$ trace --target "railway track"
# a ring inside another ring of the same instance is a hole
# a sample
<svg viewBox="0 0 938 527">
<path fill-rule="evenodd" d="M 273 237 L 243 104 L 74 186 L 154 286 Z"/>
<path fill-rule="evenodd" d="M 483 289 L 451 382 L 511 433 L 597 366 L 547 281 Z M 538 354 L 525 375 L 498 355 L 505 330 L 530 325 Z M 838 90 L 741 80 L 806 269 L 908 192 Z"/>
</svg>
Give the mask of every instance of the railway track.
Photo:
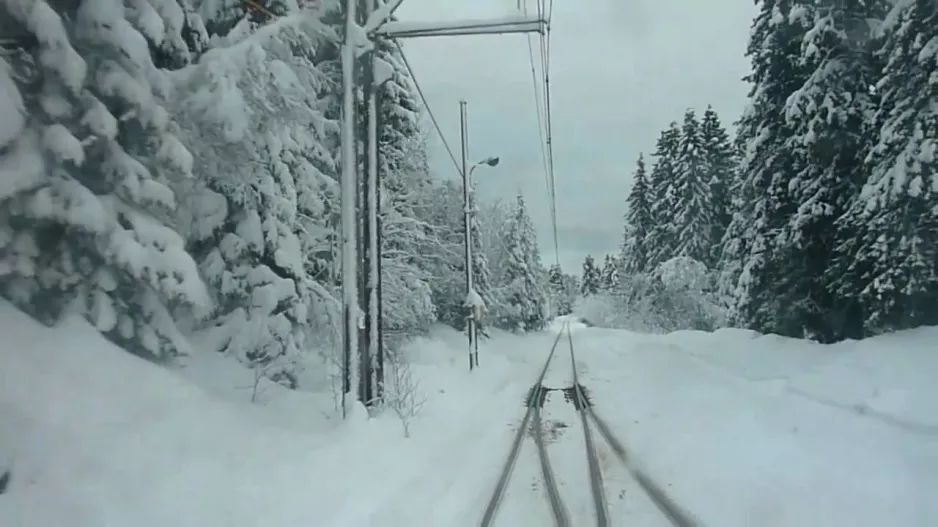
<svg viewBox="0 0 938 527">
<path fill-rule="evenodd" d="M 526 410 L 512 444 L 498 480 L 484 512 L 480 526 L 486 527 L 492 526 L 504 497 L 526 435 L 532 429 L 548 504 L 557 527 L 574 527 L 560 492 L 557 477 L 552 468 L 546 445 L 542 420 L 542 411 L 549 392 L 559 390 L 563 392 L 566 401 L 573 404 L 579 416 L 583 435 L 586 464 L 589 476 L 593 514 L 597 527 L 607 527 L 612 525 L 603 482 L 603 476 L 595 441 L 594 432 L 598 432 L 645 493 L 674 527 L 700 527 L 700 523 L 682 509 L 646 474 L 634 465 L 622 443 L 616 438 L 607 424 L 597 415 L 587 390 L 580 382 L 577 371 L 575 350 L 569 322 L 558 333 L 549 351 L 548 356 L 525 400 Z M 544 381 L 550 367 L 557 357 L 557 352 L 565 335 L 568 347 L 570 365 L 569 386 L 562 388 L 544 386 Z"/>
</svg>

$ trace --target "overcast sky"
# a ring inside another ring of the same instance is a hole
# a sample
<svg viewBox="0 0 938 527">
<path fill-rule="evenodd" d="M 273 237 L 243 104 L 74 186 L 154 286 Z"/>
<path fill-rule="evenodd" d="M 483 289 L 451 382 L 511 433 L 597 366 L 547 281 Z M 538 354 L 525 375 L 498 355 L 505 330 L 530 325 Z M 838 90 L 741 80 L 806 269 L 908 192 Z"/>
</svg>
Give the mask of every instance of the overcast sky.
<svg viewBox="0 0 938 527">
<path fill-rule="evenodd" d="M 738 117 L 745 103 L 746 85 L 739 79 L 749 71 L 744 53 L 755 6 L 750 0 L 554 0 L 551 46 L 552 113 L 560 256 L 565 272 L 578 273 L 586 253 L 598 257 L 617 250 L 622 237 L 622 218 L 632 173 L 640 151 L 649 156 L 659 133 L 672 120 L 680 120 L 688 106 L 702 111 L 711 103 L 727 126 Z M 480 168 L 473 173 L 481 196 L 512 201 L 519 190 L 524 194 L 539 234 L 538 240 L 547 265 L 554 262 L 553 243 L 526 37 L 521 35 L 435 37 L 404 41 L 404 49 L 432 109 L 458 158 L 459 154 L 459 99 L 468 100 L 470 161 L 498 155 L 502 161 L 497 168 Z M 398 13 L 401 20 L 446 20 L 499 16 L 516 13 L 517 0 L 405 0 Z M 441 145 L 434 146 L 434 161 L 439 173 L 453 177 L 457 174 Z"/>
</svg>

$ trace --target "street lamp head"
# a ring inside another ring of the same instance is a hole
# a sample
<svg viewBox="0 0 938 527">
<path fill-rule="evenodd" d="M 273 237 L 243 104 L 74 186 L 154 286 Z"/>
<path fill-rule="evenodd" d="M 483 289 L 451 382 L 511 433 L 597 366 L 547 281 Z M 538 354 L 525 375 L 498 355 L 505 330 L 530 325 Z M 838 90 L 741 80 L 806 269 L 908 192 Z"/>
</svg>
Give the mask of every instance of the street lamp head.
<svg viewBox="0 0 938 527">
<path fill-rule="evenodd" d="M 481 166 L 485 166 L 494 167 L 499 164 L 499 157 L 489 157 L 478 162 L 469 167 L 468 173 L 467 177 L 472 174 L 475 170 Z"/>
</svg>

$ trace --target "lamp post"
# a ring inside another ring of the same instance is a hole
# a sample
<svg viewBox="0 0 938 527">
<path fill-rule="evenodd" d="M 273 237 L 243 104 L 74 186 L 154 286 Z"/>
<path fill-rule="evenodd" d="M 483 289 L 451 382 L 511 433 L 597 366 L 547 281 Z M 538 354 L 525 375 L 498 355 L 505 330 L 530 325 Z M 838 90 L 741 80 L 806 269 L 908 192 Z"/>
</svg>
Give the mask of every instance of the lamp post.
<svg viewBox="0 0 938 527">
<path fill-rule="evenodd" d="M 472 277 L 474 269 L 472 250 L 472 215 L 475 214 L 474 202 L 471 198 L 473 191 L 471 176 L 475 169 L 481 166 L 496 167 L 499 163 L 499 157 L 490 157 L 476 163 L 470 168 L 464 181 L 466 188 L 465 207 L 467 211 L 465 222 L 467 241 L 466 245 L 467 279 L 467 301 L 478 301 L 478 299 L 469 297 L 473 289 Z M 478 337 L 480 321 L 475 318 L 482 315 L 475 305 L 470 305 L 469 325 L 470 353 L 470 370 L 479 365 L 478 354 Z"/>
<path fill-rule="evenodd" d="M 473 287 L 473 265 L 471 219 L 472 215 L 471 186 L 470 178 L 473 171 L 480 166 L 496 167 L 499 162 L 499 157 L 490 157 L 476 163 L 470 167 L 467 166 L 468 144 L 466 101 L 460 101 L 460 110 L 462 158 L 462 175 L 464 206 L 464 230 L 466 286 L 466 302 L 469 312 L 467 319 L 467 330 L 469 342 L 469 367 L 471 372 L 478 364 L 478 352 L 476 311 L 478 296 Z"/>
</svg>

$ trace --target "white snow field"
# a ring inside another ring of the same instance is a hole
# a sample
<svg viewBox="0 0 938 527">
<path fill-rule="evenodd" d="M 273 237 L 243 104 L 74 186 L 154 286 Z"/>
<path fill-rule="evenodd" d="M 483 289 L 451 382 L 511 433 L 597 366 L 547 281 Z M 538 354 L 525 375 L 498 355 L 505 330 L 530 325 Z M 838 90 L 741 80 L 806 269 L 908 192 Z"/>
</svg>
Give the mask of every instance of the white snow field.
<svg viewBox="0 0 938 527">
<path fill-rule="evenodd" d="M 426 402 L 405 439 L 400 422 L 391 414 L 368 420 L 361 409 L 346 423 L 322 417 L 331 396 L 270 390 L 253 406 L 240 380 L 223 372 L 207 383 L 208 366 L 177 373 L 136 358 L 106 343 L 84 322 L 73 320 L 53 330 L 41 327 L 5 303 L 0 303 L 0 463 L 13 471 L 10 487 L 0 497 L 0 524 L 4 527 L 162 527 L 477 526 L 523 412 L 523 400 L 559 328 L 532 336 L 497 335 L 483 344 L 479 370 L 469 374 L 462 336 L 442 329 L 407 349 Z M 590 392 L 597 413 L 611 425 L 636 462 L 704 525 L 719 527 L 932 527 L 938 524 L 938 352 L 938 329 L 928 328 L 860 342 L 823 346 L 735 330 L 651 336 L 577 326 L 573 334 L 580 380 Z M 551 392 L 543 413 L 549 428 L 549 452 L 567 508 L 576 527 L 593 525 L 582 430 L 576 413 L 560 392 Z M 552 525 L 532 439 L 527 438 L 495 524 L 524 527 Z M 613 525 L 652 527 L 668 525 L 596 433 Z M 559 388 L 569 380 L 569 358 L 563 345 L 545 383 Z"/>
</svg>

